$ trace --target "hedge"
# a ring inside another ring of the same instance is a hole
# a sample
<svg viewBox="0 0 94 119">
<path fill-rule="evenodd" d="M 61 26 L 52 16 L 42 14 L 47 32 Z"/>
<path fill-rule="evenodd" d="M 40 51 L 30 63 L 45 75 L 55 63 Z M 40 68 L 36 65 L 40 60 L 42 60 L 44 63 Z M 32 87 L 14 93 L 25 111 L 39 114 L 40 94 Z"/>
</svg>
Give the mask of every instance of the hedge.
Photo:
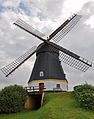
<svg viewBox="0 0 94 119">
<path fill-rule="evenodd" d="M 0 113 L 13 113 L 21 111 L 21 109 L 23 109 L 25 103 L 26 97 L 26 91 L 22 86 L 14 85 L 15 86 L 10 86 L 6 87 L 0 91 Z"/>
<path fill-rule="evenodd" d="M 79 85 L 74 87 L 74 93 L 76 98 L 80 105 L 80 107 L 83 107 L 87 109 L 94 110 L 94 87 L 90 85 L 86 84 L 82 85 Z"/>
</svg>

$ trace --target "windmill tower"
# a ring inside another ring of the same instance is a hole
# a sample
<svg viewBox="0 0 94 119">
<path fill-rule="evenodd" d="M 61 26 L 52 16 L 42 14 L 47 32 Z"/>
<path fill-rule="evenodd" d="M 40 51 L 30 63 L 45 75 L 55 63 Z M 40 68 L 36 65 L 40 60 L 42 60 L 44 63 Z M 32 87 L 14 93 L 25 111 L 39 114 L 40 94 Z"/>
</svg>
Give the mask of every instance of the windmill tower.
<svg viewBox="0 0 94 119">
<path fill-rule="evenodd" d="M 68 82 L 64 73 L 63 69 L 61 65 L 61 61 L 79 70 L 84 72 L 90 67 L 92 67 L 92 63 L 76 54 L 58 45 L 57 42 L 58 42 L 74 27 L 80 19 L 81 17 L 81 15 L 74 14 L 71 18 L 67 19 L 64 23 L 51 34 L 48 39 L 41 38 L 45 35 L 44 34 L 35 29 L 23 21 L 24 20 L 18 19 L 14 24 L 29 33 L 36 37 L 42 41 L 44 41 L 38 47 L 34 46 L 23 55 L 18 58 L 14 61 L 8 65 L 2 68 L 1 70 L 5 75 L 6 77 L 10 75 L 13 72 L 28 59 L 35 53 L 36 53 L 36 59 L 35 64 L 32 71 L 30 78 L 28 82 L 28 87 L 32 88 L 31 92 L 36 91 L 40 91 L 38 92 L 45 91 L 67 91 L 68 87 Z M 55 42 L 51 42 L 52 39 Z"/>
<path fill-rule="evenodd" d="M 59 59 L 59 50 L 58 50 L 55 48 L 47 44 L 43 43 L 38 47 L 40 47 L 42 45 L 41 49 L 36 52 L 36 58 L 37 56 L 33 70 L 28 83 L 30 87 L 33 86 L 38 86 L 39 84 L 39 89 L 41 92 L 43 87 L 44 89 L 44 85 L 46 89 L 43 90 L 45 91 L 58 91 L 67 90 L 68 84 L 67 80 L 66 80 L 64 72 L 62 68 L 61 63 Z"/>
</svg>

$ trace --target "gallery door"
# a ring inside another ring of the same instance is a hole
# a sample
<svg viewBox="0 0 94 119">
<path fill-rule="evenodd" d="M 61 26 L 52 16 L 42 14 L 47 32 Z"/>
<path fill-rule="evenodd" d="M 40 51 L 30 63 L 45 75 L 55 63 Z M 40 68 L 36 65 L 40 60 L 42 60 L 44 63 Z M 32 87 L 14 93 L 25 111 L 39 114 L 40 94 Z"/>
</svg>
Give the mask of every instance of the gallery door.
<svg viewBox="0 0 94 119">
<path fill-rule="evenodd" d="M 39 83 L 39 92 L 43 92 L 44 87 L 44 83 Z"/>
</svg>

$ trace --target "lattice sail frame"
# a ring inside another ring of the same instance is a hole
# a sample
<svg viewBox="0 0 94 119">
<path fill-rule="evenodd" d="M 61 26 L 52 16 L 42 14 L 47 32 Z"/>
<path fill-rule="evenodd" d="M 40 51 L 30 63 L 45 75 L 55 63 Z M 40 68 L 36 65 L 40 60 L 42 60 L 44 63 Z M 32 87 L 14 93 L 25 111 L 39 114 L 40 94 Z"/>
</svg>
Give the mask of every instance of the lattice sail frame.
<svg viewBox="0 0 94 119">
<path fill-rule="evenodd" d="M 83 72 L 86 72 L 90 66 L 91 67 L 92 67 L 92 63 L 89 61 L 81 57 L 80 56 L 80 61 L 64 53 L 60 51 L 60 53 L 59 57 L 60 61 L 62 61 L 70 66 Z"/>
<path fill-rule="evenodd" d="M 14 24 L 21 28 L 22 29 L 32 34 L 33 35 L 35 35 L 40 37 L 44 37 L 45 35 L 41 32 L 31 26 L 21 19 L 18 19 Z"/>
<path fill-rule="evenodd" d="M 51 39 L 57 43 L 58 42 L 64 37 L 65 37 L 67 33 L 71 30 L 72 30 L 72 29 L 78 22 L 81 18 L 83 16 L 75 14 L 72 16 L 72 17 L 67 20 L 57 29 L 55 29 L 57 30 L 53 32 L 49 37 L 51 37 Z"/>
<path fill-rule="evenodd" d="M 26 52 L 26 53 L 19 57 L 8 65 L 2 68 L 1 70 L 5 75 L 6 77 L 14 71 L 28 59 L 36 52 L 37 47 L 35 46 L 33 46 L 33 47 Z"/>
</svg>

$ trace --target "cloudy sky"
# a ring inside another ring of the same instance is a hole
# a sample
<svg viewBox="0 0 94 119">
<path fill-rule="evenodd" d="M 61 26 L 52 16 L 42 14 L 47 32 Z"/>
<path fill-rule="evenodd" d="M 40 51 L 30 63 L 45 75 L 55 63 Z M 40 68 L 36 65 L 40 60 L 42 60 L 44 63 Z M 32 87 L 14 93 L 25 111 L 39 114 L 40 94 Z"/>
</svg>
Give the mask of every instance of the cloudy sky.
<svg viewBox="0 0 94 119">
<path fill-rule="evenodd" d="M 63 23 L 65 20 L 73 14 L 76 13 L 83 15 L 82 19 L 80 21 L 58 44 L 60 44 L 64 47 L 81 56 L 93 62 L 94 62 L 94 10 L 94 0 L 27 0 L 29 1 L 23 0 L 0 0 L 0 68 L 8 64 L 16 58 L 23 54 L 24 53 L 34 45 L 37 45 L 42 42 L 40 40 L 35 38 L 31 35 L 13 25 L 13 21 L 14 22 L 19 18 L 23 19 L 24 21 L 28 23 L 35 28 L 42 32 L 47 36 Z M 1 89 L 6 86 L 14 84 L 19 84 L 25 86 L 26 86 L 30 76 L 34 63 L 35 59 L 35 55 L 34 55 L 18 69 L 11 75 L 7 78 L 6 79 L 0 70 L 0 89 Z M 93 67 L 88 70 L 88 71 L 84 73 L 70 67 L 62 63 L 63 68 L 66 74 L 66 77 L 69 83 L 69 90 L 72 90 L 75 85 L 87 83 L 94 85 L 94 69 Z"/>
</svg>

